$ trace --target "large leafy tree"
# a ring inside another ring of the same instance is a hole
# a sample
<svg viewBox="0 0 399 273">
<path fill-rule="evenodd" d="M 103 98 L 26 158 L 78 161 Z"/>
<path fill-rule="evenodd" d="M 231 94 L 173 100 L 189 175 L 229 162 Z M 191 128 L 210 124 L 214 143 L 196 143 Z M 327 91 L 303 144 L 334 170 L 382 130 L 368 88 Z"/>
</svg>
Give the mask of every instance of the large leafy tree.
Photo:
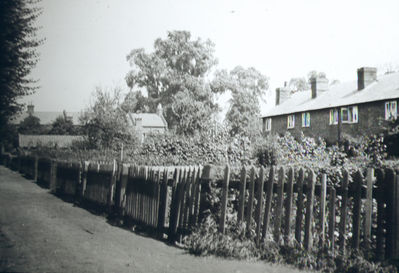
<svg viewBox="0 0 399 273">
<path fill-rule="evenodd" d="M 4 140 L 9 127 L 9 123 L 10 118 L 20 111 L 23 105 L 16 101 L 21 97 L 33 93 L 36 88 L 34 80 L 29 78 L 29 74 L 38 61 L 38 54 L 36 49 L 43 41 L 36 38 L 37 27 L 33 24 L 42 11 L 37 6 L 38 0 L 14 0 L 12 1 L 0 1 L 0 99 L 0 139 Z"/>
<path fill-rule="evenodd" d="M 265 95 L 268 88 L 268 78 L 252 67 L 248 68 L 238 66 L 228 73 L 228 72 L 224 70 L 217 72 L 215 78 L 212 83 L 212 89 L 218 92 L 230 91 L 232 96 L 230 103 L 230 107 L 226 115 L 226 120 L 231 136 L 251 136 L 257 132 L 259 128 L 258 128 L 260 109 L 260 99 Z"/>
<path fill-rule="evenodd" d="M 200 39 L 192 40 L 190 32 L 185 31 L 173 31 L 168 33 L 167 39 L 157 39 L 154 44 L 154 52 L 150 53 L 146 53 L 143 49 L 134 49 L 127 57 L 132 69 L 126 76 L 127 85 L 133 90 L 140 90 L 147 93 L 147 104 L 151 112 L 155 112 L 157 105 L 161 103 L 164 110 L 164 114 L 169 126 L 176 128 L 178 133 L 187 134 L 192 134 L 197 131 L 201 131 L 207 127 L 212 115 L 217 111 L 217 105 L 213 103 L 213 98 L 212 91 L 206 78 L 212 67 L 216 64 L 216 60 L 213 55 L 214 51 L 214 45 L 210 40 L 204 41 Z"/>
<path fill-rule="evenodd" d="M 54 121 L 49 132 L 49 134 L 60 135 L 73 135 L 77 133 L 77 131 L 74 126 L 71 118 L 67 116 L 67 114 L 65 110 L 64 110 L 62 115 L 58 116 Z"/>
<path fill-rule="evenodd" d="M 18 132 L 22 134 L 33 135 L 39 135 L 43 133 L 45 133 L 45 131 L 42 127 L 40 123 L 40 119 L 38 117 L 31 115 L 29 115 L 21 122 L 18 128 Z"/>
<path fill-rule="evenodd" d="M 128 130 L 126 115 L 125 111 L 121 108 L 122 102 L 122 97 L 120 88 L 115 88 L 112 90 L 108 90 L 97 87 L 93 96 L 93 100 L 92 105 L 87 108 L 81 115 L 80 120 L 84 131 L 88 138 L 88 141 L 92 148 L 118 149 L 120 144 L 127 142 L 130 138 L 130 134 Z"/>
</svg>

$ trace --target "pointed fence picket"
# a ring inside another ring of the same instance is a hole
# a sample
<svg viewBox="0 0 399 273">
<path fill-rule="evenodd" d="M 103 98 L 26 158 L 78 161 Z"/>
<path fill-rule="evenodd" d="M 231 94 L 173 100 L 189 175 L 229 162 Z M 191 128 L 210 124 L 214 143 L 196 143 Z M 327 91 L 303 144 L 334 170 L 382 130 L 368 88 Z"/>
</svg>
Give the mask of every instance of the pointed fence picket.
<svg viewBox="0 0 399 273">
<path fill-rule="evenodd" d="M 226 233 L 226 219 L 233 220 L 235 215 L 227 214 L 232 209 L 236 210 L 236 221 L 245 224 L 247 234 L 255 239 L 256 245 L 271 239 L 281 244 L 289 244 L 294 240 L 306 249 L 318 247 L 327 247 L 334 253 L 339 252 L 344 255 L 349 248 L 364 250 L 367 256 L 381 261 L 399 259 L 399 178 L 398 171 L 390 168 L 361 170 L 350 173 L 344 169 L 336 184 L 332 184 L 327 175 L 319 171 L 270 166 L 265 168 L 243 167 L 238 171 L 239 176 L 237 180 L 232 179 L 234 172 L 230 166 L 225 166 L 223 179 L 213 179 L 210 168 L 190 167 L 154 167 L 131 165 L 113 162 L 62 162 L 26 156 L 20 156 L 14 160 L 19 171 L 61 194 L 69 195 L 80 201 L 86 201 L 102 206 L 110 213 L 115 213 L 128 223 L 132 222 L 153 229 L 159 238 L 167 237 L 172 242 L 180 239 L 181 235 L 188 234 L 205 216 L 210 211 L 207 199 L 212 187 L 221 187 L 219 211 L 217 216 L 220 233 Z"/>
</svg>

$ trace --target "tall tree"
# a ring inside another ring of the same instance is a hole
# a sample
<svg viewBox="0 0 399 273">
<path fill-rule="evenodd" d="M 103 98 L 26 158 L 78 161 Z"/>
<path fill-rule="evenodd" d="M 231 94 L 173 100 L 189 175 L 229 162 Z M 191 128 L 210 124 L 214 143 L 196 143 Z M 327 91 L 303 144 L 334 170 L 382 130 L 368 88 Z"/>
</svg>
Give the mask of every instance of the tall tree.
<svg viewBox="0 0 399 273">
<path fill-rule="evenodd" d="M 0 140 L 5 138 L 10 118 L 22 109 L 22 104 L 18 103 L 18 98 L 33 93 L 36 88 L 34 80 L 28 77 L 32 69 L 36 64 L 38 60 L 38 54 L 36 49 L 43 41 L 36 38 L 36 33 L 38 28 L 33 24 L 42 11 L 37 6 L 38 0 L 14 0 L 12 1 L 0 1 L 0 91 Z"/>
<path fill-rule="evenodd" d="M 258 116 L 260 112 L 260 100 L 268 89 L 268 78 L 252 67 L 246 69 L 240 66 L 238 66 L 229 73 L 223 70 L 218 72 L 212 84 L 212 89 L 218 92 L 231 91 L 232 97 L 230 101 L 230 107 L 226 115 L 226 120 L 230 130 L 230 134 L 233 136 L 239 135 L 244 136 L 251 136 L 257 129 L 257 125 L 260 121 Z"/>
<path fill-rule="evenodd" d="M 186 134 L 190 134 L 204 128 L 206 123 L 210 120 L 211 115 L 217 111 L 217 107 L 213 102 L 213 98 L 211 90 L 205 78 L 207 74 L 216 63 L 216 59 L 213 55 L 214 51 L 214 44 L 209 40 L 203 41 L 199 38 L 195 40 L 191 39 L 191 34 L 187 31 L 173 31 L 168 33 L 167 39 L 157 39 L 154 44 L 154 52 L 150 53 L 146 53 L 143 49 L 134 49 L 127 57 L 132 69 L 126 76 L 127 85 L 133 90 L 141 90 L 147 94 L 147 104 L 153 113 L 160 102 L 164 110 L 164 114 L 169 126 L 175 127 L 178 132 Z M 184 100 L 188 105 L 182 104 Z M 202 113 L 197 113 L 200 108 Z"/>
<path fill-rule="evenodd" d="M 76 134 L 76 130 L 73 124 L 73 122 L 71 118 L 67 116 L 67 114 L 65 110 L 64 110 L 62 115 L 58 116 L 52 124 L 52 126 L 49 132 L 49 134 L 60 135 L 72 135 Z"/>
<path fill-rule="evenodd" d="M 18 128 L 18 132 L 22 134 L 33 135 L 39 135 L 45 133 L 40 123 L 40 119 L 38 117 L 31 115 L 29 115 L 21 122 Z"/>
<path fill-rule="evenodd" d="M 105 148 L 109 149 L 114 148 L 118 149 L 120 144 L 126 142 L 131 138 L 128 129 L 125 111 L 121 108 L 122 100 L 121 91 L 118 87 L 112 90 L 108 90 L 97 87 L 93 96 L 94 102 L 81 114 L 80 121 L 87 136 L 89 142 L 93 148 Z"/>
</svg>

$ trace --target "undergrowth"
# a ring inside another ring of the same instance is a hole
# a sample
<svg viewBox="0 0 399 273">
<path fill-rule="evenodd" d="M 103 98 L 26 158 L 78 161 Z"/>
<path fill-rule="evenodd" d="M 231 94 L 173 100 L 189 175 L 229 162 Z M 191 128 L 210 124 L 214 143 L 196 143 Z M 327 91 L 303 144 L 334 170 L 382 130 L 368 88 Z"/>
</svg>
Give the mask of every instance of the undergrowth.
<svg viewBox="0 0 399 273">
<path fill-rule="evenodd" d="M 195 228 L 191 234 L 185 237 L 184 242 L 186 249 L 192 254 L 200 256 L 207 256 L 212 255 L 227 258 L 245 260 L 260 261 L 258 260 L 274 263 L 292 265 L 300 269 L 321 271 L 322 272 L 332 272 L 336 273 L 340 272 L 367 273 L 377 272 L 382 273 L 397 272 L 397 269 L 393 266 L 368 261 L 360 251 L 349 251 L 344 255 L 338 251 L 335 255 L 327 247 L 323 248 L 314 248 L 310 250 L 305 250 L 302 244 L 298 244 L 293 237 L 285 242 L 281 241 L 277 243 L 272 239 L 270 233 L 258 246 L 255 242 L 255 235 L 251 227 L 250 232 L 246 232 L 246 227 L 244 223 L 228 225 L 225 234 L 220 233 L 218 229 L 217 220 L 210 214 L 202 223 L 199 227 Z"/>
</svg>

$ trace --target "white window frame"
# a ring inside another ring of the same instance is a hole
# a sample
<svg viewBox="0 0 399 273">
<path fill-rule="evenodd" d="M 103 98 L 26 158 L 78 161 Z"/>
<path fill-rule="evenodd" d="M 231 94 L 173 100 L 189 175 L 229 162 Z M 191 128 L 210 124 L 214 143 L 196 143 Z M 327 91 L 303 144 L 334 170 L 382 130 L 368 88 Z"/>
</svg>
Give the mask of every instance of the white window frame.
<svg viewBox="0 0 399 273">
<path fill-rule="evenodd" d="M 287 118 L 287 129 L 291 129 L 295 128 L 295 114 L 291 115 L 288 115 Z"/>
<path fill-rule="evenodd" d="M 339 114 L 338 109 L 332 109 L 331 108 L 330 113 L 329 125 L 337 125 L 338 123 Z"/>
<path fill-rule="evenodd" d="M 385 120 L 393 120 L 397 119 L 398 114 L 397 105 L 397 101 L 395 100 L 393 101 L 389 101 L 385 102 Z"/>
<path fill-rule="evenodd" d="M 350 106 L 346 107 L 341 107 L 341 119 L 342 123 L 347 124 L 358 123 L 358 107 L 356 106 Z M 348 119 L 344 120 L 344 114 L 345 110 L 347 113 L 346 115 Z"/>
<path fill-rule="evenodd" d="M 310 119 L 310 112 L 305 112 L 303 113 L 302 114 L 302 127 L 310 127 L 311 122 Z"/>
<path fill-rule="evenodd" d="M 270 132 L 271 130 L 272 122 L 272 118 L 266 118 L 265 123 L 265 130 L 266 132 Z"/>
</svg>

